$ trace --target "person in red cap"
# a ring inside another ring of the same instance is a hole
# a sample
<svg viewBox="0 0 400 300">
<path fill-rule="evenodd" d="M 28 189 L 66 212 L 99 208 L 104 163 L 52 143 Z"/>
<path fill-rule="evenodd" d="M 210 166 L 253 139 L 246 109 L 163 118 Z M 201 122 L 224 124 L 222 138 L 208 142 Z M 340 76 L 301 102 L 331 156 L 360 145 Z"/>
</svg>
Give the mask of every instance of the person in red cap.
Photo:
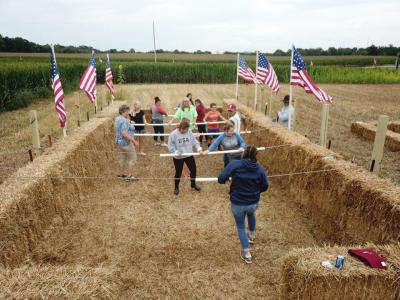
<svg viewBox="0 0 400 300">
<path fill-rule="evenodd" d="M 228 103 L 228 109 L 229 121 L 231 121 L 234 125 L 234 132 L 237 132 L 235 133 L 240 134 L 241 124 L 241 116 L 237 109 L 236 105 L 234 103 L 230 103 L 229 105 Z"/>
</svg>

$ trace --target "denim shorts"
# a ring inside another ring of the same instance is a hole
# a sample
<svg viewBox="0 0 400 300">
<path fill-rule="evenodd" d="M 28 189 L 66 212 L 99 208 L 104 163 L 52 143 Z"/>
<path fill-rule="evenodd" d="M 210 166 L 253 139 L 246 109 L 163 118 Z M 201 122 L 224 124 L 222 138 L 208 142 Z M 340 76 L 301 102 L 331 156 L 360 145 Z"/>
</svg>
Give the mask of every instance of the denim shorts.
<svg viewBox="0 0 400 300">
<path fill-rule="evenodd" d="M 145 129 L 136 130 L 135 128 L 134 133 L 137 134 L 142 134 L 146 133 Z"/>
</svg>

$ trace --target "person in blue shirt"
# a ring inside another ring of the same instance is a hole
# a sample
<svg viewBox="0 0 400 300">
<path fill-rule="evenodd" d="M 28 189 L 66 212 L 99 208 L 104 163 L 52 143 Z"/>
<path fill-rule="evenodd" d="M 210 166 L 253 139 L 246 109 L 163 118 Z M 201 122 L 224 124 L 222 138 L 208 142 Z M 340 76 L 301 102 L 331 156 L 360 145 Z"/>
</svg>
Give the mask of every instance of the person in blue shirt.
<svg viewBox="0 0 400 300">
<path fill-rule="evenodd" d="M 232 160 L 218 177 L 218 183 L 225 184 L 231 177 L 230 194 L 231 208 L 236 224 L 238 234 L 242 249 L 239 256 L 247 263 L 251 263 L 252 261 L 249 244 L 255 243 L 256 212 L 260 198 L 260 194 L 267 191 L 269 185 L 267 175 L 265 170 L 257 161 L 257 148 L 251 145 L 246 147 L 241 160 Z M 247 235 L 245 225 L 246 215 L 248 221 L 249 231 Z"/>
<path fill-rule="evenodd" d="M 234 132 L 234 124 L 228 120 L 224 127 L 224 133 L 217 138 L 209 147 L 208 150 L 204 151 L 205 155 L 206 153 L 214 151 L 218 148 L 222 148 L 222 150 L 238 150 L 241 152 L 233 153 L 228 153 L 223 155 L 224 167 L 226 167 L 230 161 L 235 160 L 241 159 L 241 155 L 246 145 L 246 144 L 242 138 L 238 133 Z"/>
<path fill-rule="evenodd" d="M 138 180 L 133 175 L 133 169 L 137 159 L 135 148 L 133 145 L 138 146 L 138 142 L 134 139 L 134 129 L 128 121 L 130 107 L 124 104 L 119 107 L 119 116 L 115 120 L 114 126 L 115 134 L 115 142 L 118 147 L 121 154 L 120 166 L 121 170 L 119 177 L 124 178 L 128 181 Z M 128 173 L 126 176 L 124 173 L 125 166 L 128 166 Z"/>
</svg>

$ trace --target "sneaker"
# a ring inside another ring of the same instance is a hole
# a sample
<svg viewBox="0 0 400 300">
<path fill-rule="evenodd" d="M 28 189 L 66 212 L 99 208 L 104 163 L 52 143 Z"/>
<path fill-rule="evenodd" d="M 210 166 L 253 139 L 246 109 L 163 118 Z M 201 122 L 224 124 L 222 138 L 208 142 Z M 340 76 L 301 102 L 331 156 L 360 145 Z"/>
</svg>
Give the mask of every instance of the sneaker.
<svg viewBox="0 0 400 300">
<path fill-rule="evenodd" d="M 136 181 L 139 179 L 133 176 L 128 176 L 124 179 L 127 181 Z"/>
<path fill-rule="evenodd" d="M 193 189 L 191 190 L 201 191 L 201 188 L 199 186 L 195 185 L 190 187 Z"/>
<path fill-rule="evenodd" d="M 179 193 L 179 188 L 175 188 L 174 193 L 174 195 L 178 195 Z"/>
<path fill-rule="evenodd" d="M 247 235 L 249 243 L 250 244 L 255 244 L 255 235 L 250 233 L 250 231 Z"/>
<path fill-rule="evenodd" d="M 146 156 L 146 153 L 142 152 L 140 152 L 139 155 Z"/>
<path fill-rule="evenodd" d="M 161 145 L 159 142 L 155 142 L 154 145 L 156 146 Z"/>
<path fill-rule="evenodd" d="M 242 260 L 246 262 L 247 264 L 251 264 L 252 262 L 252 257 L 250 253 L 246 254 L 245 254 L 243 250 L 240 251 L 240 256 Z"/>
<path fill-rule="evenodd" d="M 118 176 L 117 174 L 117 177 L 122 178 L 126 178 L 128 175 L 123 174 L 119 174 Z"/>
<path fill-rule="evenodd" d="M 167 147 L 169 146 L 165 143 L 161 143 L 161 146 L 166 147 Z"/>
</svg>

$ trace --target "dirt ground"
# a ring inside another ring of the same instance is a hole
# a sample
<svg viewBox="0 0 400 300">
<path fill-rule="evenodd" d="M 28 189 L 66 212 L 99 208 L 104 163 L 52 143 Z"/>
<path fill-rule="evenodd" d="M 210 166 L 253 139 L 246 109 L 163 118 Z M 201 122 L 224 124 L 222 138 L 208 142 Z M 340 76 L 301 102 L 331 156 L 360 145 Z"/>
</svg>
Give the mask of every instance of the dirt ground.
<svg viewBox="0 0 400 300">
<path fill-rule="evenodd" d="M 386 114 L 393 120 L 400 119 L 400 85 L 322 85 L 323 89 L 333 96 L 335 102 L 330 109 L 330 119 L 328 137 L 332 142 L 332 150 L 342 155 L 348 160 L 368 169 L 373 146 L 373 142 L 359 138 L 350 132 L 350 124 L 355 121 L 369 122 L 378 120 L 379 114 Z M 0 182 L 14 170 L 26 164 L 30 160 L 27 152 L 31 144 L 31 130 L 29 126 L 28 110 L 34 109 L 38 110 L 41 134 L 44 148 L 48 147 L 48 135 L 52 136 L 53 142 L 60 138 L 61 134 L 53 107 L 49 104 L 51 100 L 36 103 L 25 109 L 0 114 Z M 235 94 L 235 85 L 229 84 L 223 85 L 177 84 L 161 84 L 157 85 L 125 85 L 121 88 L 117 87 L 120 96 L 130 103 L 140 101 L 146 108 L 151 104 L 154 96 L 159 96 L 172 114 L 175 105 L 180 102 L 187 92 L 192 92 L 194 99 L 199 98 L 207 104 L 212 102 L 221 103 L 221 99 L 232 98 Z M 296 113 L 295 130 L 307 136 L 314 142 L 318 143 L 319 138 L 321 106 L 312 95 L 305 94 L 302 89 L 294 86 L 294 94 Z M 391 152 L 385 149 L 382 165 L 381 177 L 392 179 L 396 184 L 400 184 L 400 153 Z M 70 117 L 69 128 L 73 129 L 77 126 L 78 110 L 75 105 L 76 95 L 72 93 L 66 96 L 66 106 Z M 240 87 L 240 100 L 244 103 L 254 103 L 254 85 L 242 85 Z M 280 109 L 281 104 L 280 99 L 290 90 L 287 85 L 283 85 L 278 96 L 273 96 L 273 113 Z M 90 109 L 86 97 L 81 92 L 80 97 L 82 122 L 86 122 L 86 112 L 93 114 L 93 109 Z M 267 102 L 271 92 L 262 88 L 259 94 L 260 111 L 265 109 L 263 103 Z M 103 87 L 99 87 L 99 105 L 105 105 Z"/>
<path fill-rule="evenodd" d="M 320 245 L 314 235 L 318 228 L 313 228 L 306 216 L 296 204 L 292 203 L 271 179 L 271 189 L 263 194 L 257 217 L 256 245 L 252 248 L 254 259 L 253 265 L 246 265 L 239 257 L 240 245 L 231 213 L 228 195 L 228 184 L 206 183 L 200 184 L 202 192 L 191 191 L 189 181 L 181 182 L 181 192 L 179 196 L 173 195 L 173 181 L 169 179 L 156 181 L 143 179 L 137 182 L 129 183 L 119 180 L 98 183 L 77 208 L 73 206 L 74 216 L 64 223 L 57 219 L 33 252 L 30 262 L 42 265 L 47 264 L 96 267 L 98 266 L 117 269 L 121 277 L 120 293 L 115 298 L 164 298 L 168 299 L 209 298 L 258 298 L 277 299 L 279 292 L 279 277 L 284 255 L 292 248 Z M 165 148 L 157 147 L 148 139 L 145 149 L 149 156 L 140 156 L 135 174 L 140 178 L 173 178 L 172 158 L 160 158 L 157 153 L 166 152 Z M 223 165 L 221 156 L 208 156 L 196 158 L 199 177 L 217 176 Z M 117 174 L 117 156 L 110 163 L 108 174 Z"/>
</svg>

